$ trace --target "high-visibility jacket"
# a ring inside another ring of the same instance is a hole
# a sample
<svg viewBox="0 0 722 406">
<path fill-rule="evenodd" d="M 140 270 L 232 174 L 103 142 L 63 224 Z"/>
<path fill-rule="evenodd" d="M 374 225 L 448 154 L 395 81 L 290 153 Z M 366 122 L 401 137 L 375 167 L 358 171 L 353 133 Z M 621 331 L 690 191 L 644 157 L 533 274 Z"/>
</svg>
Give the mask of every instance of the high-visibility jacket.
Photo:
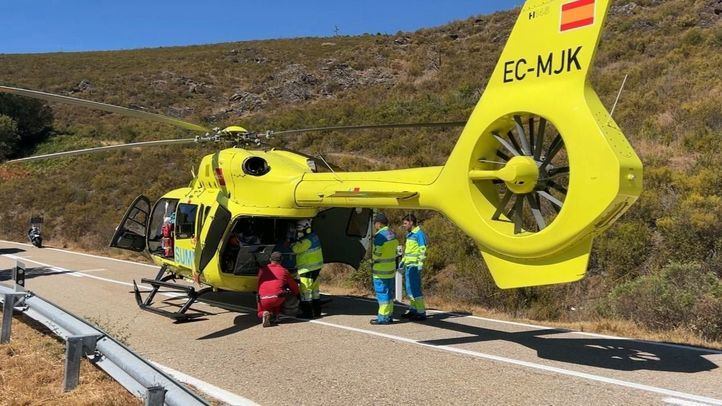
<svg viewBox="0 0 722 406">
<path fill-rule="evenodd" d="M 420 269 L 422 268 L 426 257 L 427 241 L 426 235 L 418 226 L 408 233 L 406 237 L 403 261 L 404 266 L 414 266 Z"/>
<path fill-rule="evenodd" d="M 398 241 L 395 234 L 387 227 L 382 227 L 375 235 L 372 256 L 373 261 L 372 270 L 373 277 L 383 279 L 393 278 L 395 276 L 396 264 L 396 260 Z"/>
<path fill-rule="evenodd" d="M 311 232 L 295 243 L 291 247 L 292 251 L 296 254 L 296 266 L 299 275 L 318 270 L 322 268 L 323 264 L 323 256 L 320 241 L 318 237 L 315 233 Z"/>
</svg>

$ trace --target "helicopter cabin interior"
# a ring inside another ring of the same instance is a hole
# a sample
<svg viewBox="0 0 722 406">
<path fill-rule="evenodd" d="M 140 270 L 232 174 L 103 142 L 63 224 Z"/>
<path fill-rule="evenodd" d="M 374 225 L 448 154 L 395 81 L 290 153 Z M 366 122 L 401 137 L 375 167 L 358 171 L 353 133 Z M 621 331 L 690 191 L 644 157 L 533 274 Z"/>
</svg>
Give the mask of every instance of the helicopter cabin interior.
<svg viewBox="0 0 722 406">
<path fill-rule="evenodd" d="M 200 235 L 212 207 L 203 205 L 181 203 L 179 199 L 165 197 L 160 199 L 151 207 L 149 200 L 143 196 L 139 196 L 127 211 L 111 242 L 111 247 L 126 249 L 138 252 L 145 251 L 152 255 L 170 261 L 183 263 L 174 247 L 183 240 L 203 238 L 208 251 L 204 248 L 200 258 L 201 269 L 208 265 L 211 257 L 219 250 L 218 265 L 222 274 L 229 276 L 255 276 L 260 265 L 268 263 L 271 253 L 276 250 L 284 254 L 282 264 L 292 272 L 296 269 L 291 245 L 296 239 L 296 224 L 299 218 L 268 217 L 241 215 L 232 216 L 228 210 L 219 205 L 206 235 Z M 331 208 L 320 212 L 312 220 L 312 229 L 319 235 L 326 263 L 343 263 L 357 268 L 365 256 L 372 236 L 371 223 L 372 209 Z"/>
</svg>

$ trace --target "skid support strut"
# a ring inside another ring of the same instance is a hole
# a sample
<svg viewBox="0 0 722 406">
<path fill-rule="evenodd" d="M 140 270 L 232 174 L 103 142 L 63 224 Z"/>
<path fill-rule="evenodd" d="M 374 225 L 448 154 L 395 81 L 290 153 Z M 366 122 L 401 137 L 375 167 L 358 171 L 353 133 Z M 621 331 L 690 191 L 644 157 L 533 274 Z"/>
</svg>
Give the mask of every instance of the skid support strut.
<svg viewBox="0 0 722 406">
<path fill-rule="evenodd" d="M 170 281 L 175 279 L 175 275 L 167 271 L 167 267 L 163 265 L 154 279 L 149 279 L 145 278 L 141 279 L 141 283 L 150 285 L 152 289 L 144 301 L 140 291 L 135 281 L 133 281 L 135 298 L 138 305 L 141 309 L 173 319 L 178 322 L 182 322 L 192 320 L 207 315 L 205 312 L 187 312 L 192 304 L 203 295 L 212 291 L 212 288 L 205 288 L 197 290 L 192 286 L 171 282 Z M 159 292 L 176 292 L 184 294 L 187 299 L 183 304 L 178 311 L 174 312 L 152 306 L 154 297 Z M 167 288 L 167 290 L 160 291 L 160 287 Z"/>
</svg>

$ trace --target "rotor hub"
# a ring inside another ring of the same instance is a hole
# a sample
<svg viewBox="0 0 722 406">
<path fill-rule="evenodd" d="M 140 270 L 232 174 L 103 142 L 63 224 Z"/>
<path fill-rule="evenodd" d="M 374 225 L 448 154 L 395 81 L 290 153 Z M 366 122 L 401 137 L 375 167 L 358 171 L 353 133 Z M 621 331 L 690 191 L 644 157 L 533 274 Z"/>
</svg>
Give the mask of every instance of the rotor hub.
<svg viewBox="0 0 722 406">
<path fill-rule="evenodd" d="M 506 170 L 514 176 L 510 179 L 504 180 L 507 188 L 516 194 L 523 194 L 530 193 L 534 190 L 539 178 L 539 169 L 536 162 L 531 157 L 523 156 L 518 156 L 512 158 L 505 166 L 502 170 Z"/>
<path fill-rule="evenodd" d="M 539 168 L 536 161 L 532 157 L 524 156 L 517 156 L 512 158 L 500 170 L 472 170 L 469 175 L 471 179 L 475 181 L 484 180 L 492 180 L 497 179 L 503 181 L 508 189 L 515 194 L 526 194 L 534 191 L 539 179 Z"/>
</svg>

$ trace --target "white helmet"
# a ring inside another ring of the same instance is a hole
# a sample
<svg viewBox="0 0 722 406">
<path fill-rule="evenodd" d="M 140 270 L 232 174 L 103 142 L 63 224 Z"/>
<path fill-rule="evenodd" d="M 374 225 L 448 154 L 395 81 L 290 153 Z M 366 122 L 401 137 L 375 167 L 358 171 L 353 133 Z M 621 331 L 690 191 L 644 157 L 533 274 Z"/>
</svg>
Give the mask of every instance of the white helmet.
<svg viewBox="0 0 722 406">
<path fill-rule="evenodd" d="M 311 219 L 301 219 L 303 220 L 298 220 L 296 224 L 296 230 L 299 231 L 303 231 L 309 228 L 311 228 Z"/>
</svg>

